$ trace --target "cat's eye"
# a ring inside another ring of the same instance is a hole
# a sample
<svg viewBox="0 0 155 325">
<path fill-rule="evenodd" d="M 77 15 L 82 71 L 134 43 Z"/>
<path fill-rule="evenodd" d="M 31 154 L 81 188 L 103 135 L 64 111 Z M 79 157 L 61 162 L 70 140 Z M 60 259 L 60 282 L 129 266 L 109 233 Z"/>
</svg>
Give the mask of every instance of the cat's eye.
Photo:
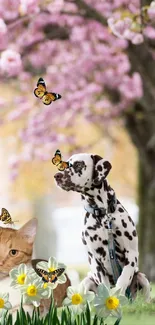
<svg viewBox="0 0 155 325">
<path fill-rule="evenodd" d="M 10 255 L 11 256 L 16 256 L 18 254 L 18 250 L 12 249 L 12 251 L 11 249 L 9 253 Z"/>
</svg>

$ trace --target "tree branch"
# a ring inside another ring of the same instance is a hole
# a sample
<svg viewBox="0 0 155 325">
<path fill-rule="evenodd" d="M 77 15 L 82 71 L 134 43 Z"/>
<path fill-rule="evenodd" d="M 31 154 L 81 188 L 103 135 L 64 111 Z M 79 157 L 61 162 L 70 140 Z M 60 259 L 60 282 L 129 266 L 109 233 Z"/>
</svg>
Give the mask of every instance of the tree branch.
<svg viewBox="0 0 155 325">
<path fill-rule="evenodd" d="M 86 1 L 80 0 L 76 0 L 75 3 L 77 7 L 78 7 L 80 11 L 81 9 L 81 13 L 83 17 L 95 20 L 99 22 L 103 25 L 107 25 L 107 21 L 106 20 L 103 16 L 103 15 L 99 13 L 96 9 L 86 3 L 84 2 Z"/>
</svg>

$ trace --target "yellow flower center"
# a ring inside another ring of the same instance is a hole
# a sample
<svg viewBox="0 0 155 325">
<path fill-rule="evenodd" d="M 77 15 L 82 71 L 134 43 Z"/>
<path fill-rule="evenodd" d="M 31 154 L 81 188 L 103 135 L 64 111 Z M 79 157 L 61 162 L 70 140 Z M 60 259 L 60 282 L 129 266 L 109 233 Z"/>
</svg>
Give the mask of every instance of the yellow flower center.
<svg viewBox="0 0 155 325">
<path fill-rule="evenodd" d="M 72 298 L 72 304 L 75 305 L 81 304 L 83 301 L 83 299 L 81 295 L 77 293 L 73 295 Z"/>
<path fill-rule="evenodd" d="M 49 270 L 47 271 L 52 272 L 56 270 L 56 268 L 51 267 L 47 269 Z"/>
<path fill-rule="evenodd" d="M 30 285 L 27 289 L 27 294 L 30 296 L 36 296 L 37 292 L 37 289 L 35 285 Z"/>
<path fill-rule="evenodd" d="M 3 308 L 4 307 L 4 303 L 5 303 L 3 299 L 1 297 L 0 299 L 0 308 Z"/>
<path fill-rule="evenodd" d="M 47 281 L 46 283 L 43 284 L 43 288 L 46 289 L 48 285 Z"/>
<path fill-rule="evenodd" d="M 107 298 L 105 303 L 106 307 L 110 310 L 114 309 L 118 309 L 117 308 L 119 305 L 119 299 L 113 296 L 111 296 Z"/>
<path fill-rule="evenodd" d="M 27 274 L 22 274 L 18 276 L 17 279 L 18 284 L 23 285 L 25 281 L 26 275 Z"/>
</svg>

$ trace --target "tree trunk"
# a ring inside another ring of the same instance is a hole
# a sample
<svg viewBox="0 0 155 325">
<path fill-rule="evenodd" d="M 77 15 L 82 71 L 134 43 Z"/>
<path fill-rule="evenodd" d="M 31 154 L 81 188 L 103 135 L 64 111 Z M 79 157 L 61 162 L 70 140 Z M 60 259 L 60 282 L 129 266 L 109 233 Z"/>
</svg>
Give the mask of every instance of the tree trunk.
<svg viewBox="0 0 155 325">
<path fill-rule="evenodd" d="M 130 135 L 132 141 L 135 145 L 138 151 L 139 157 L 138 174 L 139 172 L 138 193 L 139 217 L 138 231 L 139 239 L 139 247 L 140 257 L 139 262 L 140 270 L 146 274 L 150 281 L 155 281 L 155 125 L 153 133 L 153 124 L 151 120 L 155 119 L 155 115 L 153 116 L 148 116 L 145 111 L 143 106 L 139 103 L 136 103 L 134 109 L 132 113 L 126 115 L 126 128 Z M 140 118 L 138 117 L 140 113 Z"/>
<path fill-rule="evenodd" d="M 155 281 L 155 160 L 148 164 L 141 159 L 140 156 L 139 163 L 139 199 L 138 197 L 140 211 L 139 216 L 139 224 L 138 228 L 139 238 L 139 246 L 140 258 L 139 262 L 140 266 L 140 270 L 147 274 L 147 276 L 151 281 Z"/>
</svg>

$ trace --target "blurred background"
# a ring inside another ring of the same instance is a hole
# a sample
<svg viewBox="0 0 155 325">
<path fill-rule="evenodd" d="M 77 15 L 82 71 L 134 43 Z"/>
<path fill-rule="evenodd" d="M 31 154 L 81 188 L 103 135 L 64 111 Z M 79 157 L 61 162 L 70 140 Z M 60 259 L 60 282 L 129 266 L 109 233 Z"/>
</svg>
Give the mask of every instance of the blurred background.
<svg viewBox="0 0 155 325">
<path fill-rule="evenodd" d="M 150 52 L 149 34 L 146 35 L 147 44 L 134 45 L 122 38 L 118 38 L 113 35 L 107 23 L 107 19 L 116 11 L 126 12 L 128 10 L 133 14 L 139 13 L 139 1 L 130 1 L 130 7 L 127 1 L 103 1 L 79 0 L 75 1 L 51 0 L 44 1 L 30 0 L 6 0 L 0 3 L 0 160 L 1 171 L 0 192 L 0 208 L 5 207 L 10 213 L 13 220 L 20 220 L 15 226 L 19 227 L 32 217 L 37 217 L 39 223 L 35 246 L 35 256 L 46 258 L 53 255 L 60 261 L 66 263 L 70 269 L 77 270 L 81 274 L 89 268 L 85 248 L 81 241 L 81 233 L 83 225 L 84 212 L 78 193 L 61 191 L 56 185 L 53 177 L 57 170 L 51 161 L 56 149 L 60 149 L 66 161 L 73 153 L 82 152 L 87 152 L 99 155 L 108 159 L 112 164 L 112 169 L 108 177 L 110 184 L 115 190 L 118 198 L 129 212 L 136 224 L 139 232 L 140 264 L 141 270 L 147 273 L 149 279 L 155 280 L 155 238 L 154 234 L 155 180 L 154 164 L 155 160 L 155 124 L 154 119 L 155 109 L 153 89 L 155 82 L 153 44 Z M 44 78 L 48 91 L 60 93 L 62 98 L 47 106 L 38 98 L 34 96 L 34 90 L 40 77 Z"/>
</svg>

